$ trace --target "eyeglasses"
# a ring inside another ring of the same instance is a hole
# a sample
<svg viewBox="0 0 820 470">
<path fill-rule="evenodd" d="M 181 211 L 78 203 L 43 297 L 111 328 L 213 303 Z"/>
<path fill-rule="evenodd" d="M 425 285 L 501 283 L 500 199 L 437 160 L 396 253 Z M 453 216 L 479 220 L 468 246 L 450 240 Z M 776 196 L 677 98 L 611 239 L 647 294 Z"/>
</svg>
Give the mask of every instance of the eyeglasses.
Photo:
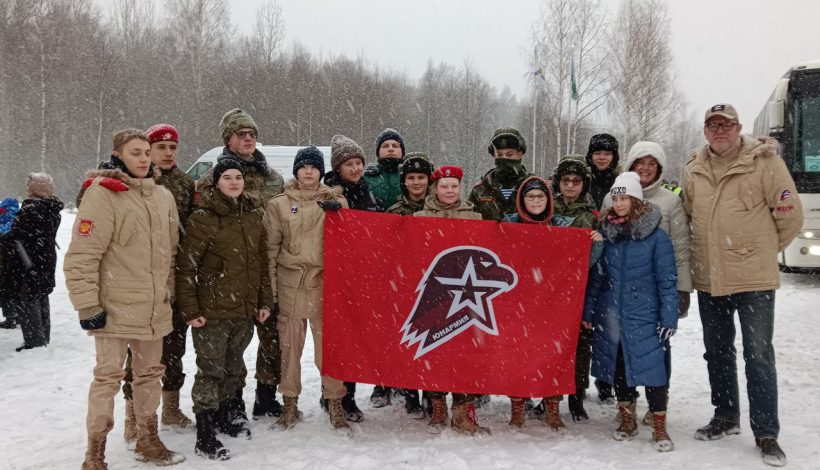
<svg viewBox="0 0 820 470">
<path fill-rule="evenodd" d="M 562 177 L 560 180 L 560 184 L 563 184 L 568 186 L 581 185 L 584 181 L 580 178 L 572 178 Z"/>
<path fill-rule="evenodd" d="M 529 194 L 525 196 L 525 199 L 531 201 L 541 200 L 545 200 L 547 198 L 546 194 Z"/>
<path fill-rule="evenodd" d="M 235 131 L 234 134 L 241 139 L 243 139 L 248 136 L 249 136 L 255 139 L 257 138 L 258 134 L 255 130 L 238 130 L 240 131 Z"/>
<path fill-rule="evenodd" d="M 726 122 L 722 123 L 713 123 L 705 124 L 704 128 L 711 132 L 717 132 L 719 128 L 722 132 L 728 132 L 732 130 L 739 123 L 731 122 Z"/>
</svg>

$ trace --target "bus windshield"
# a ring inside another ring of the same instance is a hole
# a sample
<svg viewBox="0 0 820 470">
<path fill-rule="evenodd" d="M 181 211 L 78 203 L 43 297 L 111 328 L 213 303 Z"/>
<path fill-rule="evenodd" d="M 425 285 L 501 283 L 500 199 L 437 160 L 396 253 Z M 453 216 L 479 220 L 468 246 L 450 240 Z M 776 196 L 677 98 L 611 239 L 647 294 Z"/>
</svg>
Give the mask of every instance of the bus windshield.
<svg viewBox="0 0 820 470">
<path fill-rule="evenodd" d="M 798 98 L 793 101 L 793 114 L 794 118 L 793 137 L 792 141 L 794 145 L 793 149 L 792 172 L 803 173 L 814 173 L 820 175 L 820 96 Z"/>
</svg>

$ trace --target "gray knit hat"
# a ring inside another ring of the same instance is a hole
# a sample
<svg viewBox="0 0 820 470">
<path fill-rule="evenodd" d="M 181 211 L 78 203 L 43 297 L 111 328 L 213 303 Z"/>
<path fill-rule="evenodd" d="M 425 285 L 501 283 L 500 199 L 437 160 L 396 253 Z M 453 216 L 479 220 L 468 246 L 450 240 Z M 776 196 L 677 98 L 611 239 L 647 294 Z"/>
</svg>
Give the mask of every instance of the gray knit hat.
<svg viewBox="0 0 820 470">
<path fill-rule="evenodd" d="M 332 137 L 331 142 L 331 166 L 333 171 L 338 171 L 341 165 L 347 161 L 354 158 L 360 158 L 364 164 L 365 159 L 363 150 L 356 142 L 346 136 L 337 134 Z"/>
<path fill-rule="evenodd" d="M 224 144 L 227 145 L 228 141 L 233 133 L 244 128 L 251 128 L 258 133 L 259 131 L 254 119 L 248 113 L 243 110 L 238 108 L 234 108 L 223 115 L 219 125 Z"/>
</svg>

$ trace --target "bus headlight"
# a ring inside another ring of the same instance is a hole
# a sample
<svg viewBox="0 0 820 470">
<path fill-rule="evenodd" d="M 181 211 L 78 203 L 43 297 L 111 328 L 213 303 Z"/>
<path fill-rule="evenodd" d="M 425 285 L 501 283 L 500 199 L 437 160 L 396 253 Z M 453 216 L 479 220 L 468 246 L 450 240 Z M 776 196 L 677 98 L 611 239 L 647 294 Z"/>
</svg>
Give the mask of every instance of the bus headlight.
<svg viewBox="0 0 820 470">
<path fill-rule="evenodd" d="M 798 234 L 798 238 L 805 239 L 813 240 L 816 239 L 820 239 L 820 231 L 812 230 L 801 230 Z"/>
<path fill-rule="evenodd" d="M 820 256 L 820 245 L 814 245 L 809 248 L 809 254 L 817 256 Z"/>
</svg>

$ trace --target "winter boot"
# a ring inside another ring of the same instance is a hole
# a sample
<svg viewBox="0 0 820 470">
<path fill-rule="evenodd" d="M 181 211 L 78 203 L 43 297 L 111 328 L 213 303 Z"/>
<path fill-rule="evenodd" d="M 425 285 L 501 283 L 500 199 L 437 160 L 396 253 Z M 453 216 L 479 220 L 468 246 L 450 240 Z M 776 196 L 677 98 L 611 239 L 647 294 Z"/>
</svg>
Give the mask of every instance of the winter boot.
<svg viewBox="0 0 820 470">
<path fill-rule="evenodd" d="M 157 417 L 155 415 L 145 422 L 137 424 L 137 432 L 138 438 L 135 450 L 138 461 L 152 463 L 161 466 L 165 466 L 174 465 L 185 461 L 185 455 L 168 450 L 159 438 L 157 428 Z"/>
<path fill-rule="evenodd" d="M 787 461 L 785 453 L 780 447 L 776 438 L 756 438 L 755 441 L 756 445 L 760 450 L 763 461 L 768 465 L 778 467 L 782 467 L 786 465 Z"/>
<path fill-rule="evenodd" d="M 284 406 L 279 418 L 276 423 L 276 426 L 280 429 L 288 429 L 294 427 L 302 418 L 302 414 L 298 409 L 297 402 L 298 404 L 298 397 L 293 397 L 283 396 Z"/>
<path fill-rule="evenodd" d="M 431 433 L 439 433 L 447 426 L 448 414 L 446 400 L 443 396 L 442 398 L 430 398 L 432 408 L 431 417 L 428 423 Z"/>
<path fill-rule="evenodd" d="M 575 394 L 568 396 L 568 404 L 572 419 L 574 422 L 579 423 L 585 422 L 589 420 L 589 417 L 584 407 L 584 392 L 580 392 Z"/>
<path fill-rule="evenodd" d="M 544 417 L 546 425 L 554 431 L 558 432 L 566 429 L 566 426 L 561 417 L 559 409 L 560 405 L 560 400 L 553 400 L 545 399 L 545 413 Z"/>
<path fill-rule="evenodd" d="M 416 390 L 404 390 L 405 404 L 405 409 L 407 413 L 411 418 L 416 419 L 424 419 L 424 409 L 421 404 L 419 398 L 419 392 Z"/>
<path fill-rule="evenodd" d="M 250 440 L 251 434 L 247 417 L 245 410 L 244 399 L 236 396 L 220 403 L 217 415 L 217 421 L 218 429 L 223 433 L 233 437 L 244 437 Z"/>
<path fill-rule="evenodd" d="M 598 398 L 602 404 L 615 404 L 615 398 L 612 391 L 612 385 L 608 383 L 602 381 L 596 380 L 595 383 L 598 393 Z"/>
<path fill-rule="evenodd" d="M 344 384 L 347 390 L 347 393 L 341 401 L 345 414 L 347 420 L 353 422 L 361 422 L 364 418 L 363 412 L 358 407 L 355 400 L 356 383 L 350 382 L 345 382 Z"/>
<path fill-rule="evenodd" d="M 230 459 L 230 453 L 216 437 L 216 410 L 207 410 L 196 414 L 196 419 L 197 435 L 195 447 L 195 454 L 213 460 L 226 460 Z"/>
<path fill-rule="evenodd" d="M 478 395 L 475 400 L 474 404 L 477 409 L 482 407 L 483 405 L 488 404 L 489 404 L 491 400 L 490 395 Z"/>
<path fill-rule="evenodd" d="M 348 418 L 342 404 L 342 399 L 335 398 L 337 399 L 328 399 L 328 410 L 331 426 L 335 429 L 349 429 L 349 426 L 347 422 Z"/>
<path fill-rule="evenodd" d="M 18 324 L 16 316 L 9 316 L 2 322 L 0 322 L 0 329 L 16 329 Z"/>
<path fill-rule="evenodd" d="M 642 424 L 649 426 L 653 425 L 654 417 L 653 413 L 651 410 L 647 410 L 642 420 Z"/>
<path fill-rule="evenodd" d="M 162 410 L 161 423 L 164 425 L 185 429 L 194 423 L 179 409 L 179 391 L 167 391 L 163 390 L 162 395 Z"/>
<path fill-rule="evenodd" d="M 380 385 L 376 385 L 370 397 L 370 401 L 373 408 L 381 408 L 391 404 L 391 387 L 385 387 Z"/>
<path fill-rule="evenodd" d="M 526 400 L 522 398 L 511 398 L 511 418 L 508 424 L 510 427 L 523 428 L 525 424 L 525 414 Z"/>
<path fill-rule="evenodd" d="M 546 400 L 542 399 L 539 403 L 532 408 L 528 413 L 528 419 L 533 419 L 540 420 L 544 419 L 545 409 L 545 404 Z"/>
<path fill-rule="evenodd" d="M 108 468 L 105 461 L 106 433 L 99 436 L 88 436 L 88 443 L 84 461 L 82 465 L 82 470 L 107 470 Z"/>
<path fill-rule="evenodd" d="M 698 429 L 694 435 L 695 439 L 702 440 L 715 440 L 723 438 L 724 436 L 740 434 L 740 426 L 737 421 L 721 419 L 722 418 L 713 417 L 708 425 L 705 426 Z"/>
<path fill-rule="evenodd" d="M 282 405 L 276 400 L 276 385 L 273 385 L 258 383 L 255 393 L 255 399 L 252 414 L 253 419 L 256 420 L 266 417 L 279 417 L 282 413 Z"/>
<path fill-rule="evenodd" d="M 460 433 L 473 435 L 477 433 L 487 434 L 491 433 L 488 428 L 479 426 L 477 420 L 475 404 L 474 401 L 466 404 L 454 405 L 452 409 L 453 411 L 453 416 L 451 420 L 451 427 L 456 431 Z"/>
<path fill-rule="evenodd" d="M 137 437 L 137 429 L 133 401 L 132 399 L 127 399 L 125 408 L 124 437 L 126 443 L 131 443 L 136 441 Z"/>
<path fill-rule="evenodd" d="M 666 411 L 660 412 L 660 411 L 652 414 L 652 441 L 655 449 L 660 452 L 666 452 L 674 450 L 674 445 L 666 429 L 666 418 L 667 414 Z"/>
<path fill-rule="evenodd" d="M 632 401 L 623 401 L 618 403 L 618 419 L 620 424 L 613 434 L 613 438 L 619 441 L 630 440 L 638 434 L 638 427 L 636 422 L 635 409 L 635 403 Z"/>
</svg>

